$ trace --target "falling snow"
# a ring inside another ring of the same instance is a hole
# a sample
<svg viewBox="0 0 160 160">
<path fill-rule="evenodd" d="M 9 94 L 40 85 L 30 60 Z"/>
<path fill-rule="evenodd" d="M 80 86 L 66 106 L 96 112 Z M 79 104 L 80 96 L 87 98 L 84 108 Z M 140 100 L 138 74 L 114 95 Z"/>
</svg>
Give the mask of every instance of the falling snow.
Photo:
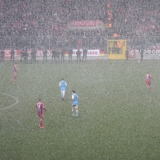
<svg viewBox="0 0 160 160">
<path fill-rule="evenodd" d="M 97 160 L 118 159 L 122 160 L 129 159 L 159 159 L 160 155 L 160 150 L 159 135 L 160 131 L 159 124 L 160 119 L 159 112 L 160 111 L 159 100 L 160 73 L 159 69 L 160 49 L 160 0 L 0 0 L 0 85 L 0 159 L 5 160 L 11 159 L 15 160 L 22 159 L 53 159 L 57 160 L 61 159 L 72 160 L 70 159 Z M 36 112 L 35 105 L 40 97 L 45 105 L 47 110 L 44 114 L 44 121 L 45 129 L 38 128 L 38 119 Z M 79 97 L 79 117 L 72 117 L 71 102 L 71 98 L 72 90 L 75 90 Z M 67 83 L 67 88 L 65 97 L 63 102 L 61 99 L 59 87 L 59 82 L 63 77 Z M 152 90 L 146 89 L 145 78 L 146 72 L 150 72 L 152 76 Z M 17 81 L 11 81 L 12 76 L 13 62 L 17 62 Z"/>
</svg>

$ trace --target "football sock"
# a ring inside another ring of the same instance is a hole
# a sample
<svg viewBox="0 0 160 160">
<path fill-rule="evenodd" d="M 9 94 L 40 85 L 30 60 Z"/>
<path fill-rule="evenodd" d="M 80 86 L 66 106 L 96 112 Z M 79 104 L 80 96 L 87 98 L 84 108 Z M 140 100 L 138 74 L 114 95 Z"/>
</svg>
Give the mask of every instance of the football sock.
<svg viewBox="0 0 160 160">
<path fill-rule="evenodd" d="M 76 116 L 78 116 L 78 110 L 76 110 Z"/>
<path fill-rule="evenodd" d="M 65 93 L 65 91 L 64 90 L 62 95 L 64 99 Z"/>
<path fill-rule="evenodd" d="M 72 110 L 72 116 L 74 116 L 74 110 Z"/>
<path fill-rule="evenodd" d="M 39 122 L 40 127 L 44 126 L 42 124 L 42 118 Z"/>
</svg>

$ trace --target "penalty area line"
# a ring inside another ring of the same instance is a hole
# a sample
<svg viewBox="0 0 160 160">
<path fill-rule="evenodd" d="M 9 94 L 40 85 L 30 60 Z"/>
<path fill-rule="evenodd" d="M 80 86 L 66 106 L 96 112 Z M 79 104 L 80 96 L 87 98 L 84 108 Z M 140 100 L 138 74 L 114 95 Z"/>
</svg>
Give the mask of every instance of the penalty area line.
<svg viewBox="0 0 160 160">
<path fill-rule="evenodd" d="M 19 99 L 9 94 L 3 93 L 0 94 L 13 98 L 13 100 L 14 98 L 16 102 L 13 104 L 4 108 L 0 109 L 0 111 L 3 110 L 5 110 L 13 107 L 17 104 L 18 104 L 19 101 L 17 100 Z"/>
</svg>

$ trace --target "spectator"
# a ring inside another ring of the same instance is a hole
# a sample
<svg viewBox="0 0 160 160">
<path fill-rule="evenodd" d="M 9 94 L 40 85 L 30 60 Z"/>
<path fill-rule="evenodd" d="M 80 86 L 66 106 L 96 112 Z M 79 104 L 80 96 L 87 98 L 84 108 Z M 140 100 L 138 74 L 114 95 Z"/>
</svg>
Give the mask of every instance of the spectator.
<svg viewBox="0 0 160 160">
<path fill-rule="evenodd" d="M 81 52 L 79 48 L 76 52 L 77 57 L 77 61 L 81 61 Z"/>
<path fill-rule="evenodd" d="M 61 52 L 61 62 L 64 62 L 65 50 L 66 49 L 62 49 Z"/>
<path fill-rule="evenodd" d="M 73 62 L 72 61 L 73 50 L 71 49 L 69 49 L 68 54 L 69 58 L 69 62 Z"/>
<path fill-rule="evenodd" d="M 10 60 L 14 62 L 15 54 L 15 52 L 13 48 L 12 49 L 10 53 Z"/>
<path fill-rule="evenodd" d="M 87 48 L 83 49 L 83 57 L 82 61 L 86 61 L 87 55 L 87 49 L 85 49 Z"/>
<path fill-rule="evenodd" d="M 135 46 L 138 44 L 137 38 L 146 35 L 146 43 L 150 44 L 154 42 L 156 38 L 154 36 L 160 35 L 160 31 L 159 27 L 160 23 L 160 18 L 159 9 L 160 1 L 156 0 L 154 2 L 150 1 L 138 0 L 126 1 L 127 0 L 114 1 L 116 0 L 110 1 L 110 9 L 109 15 L 107 12 L 109 8 L 106 7 L 107 5 L 105 0 L 101 0 L 89 1 L 83 0 L 77 1 L 73 0 L 67 1 L 54 1 L 49 0 L 45 1 L 19 1 L 15 2 L 10 0 L 8 5 L 5 0 L 1 0 L 1 6 L 0 4 L 1 14 L 1 23 L 0 28 L 3 41 L 2 46 L 3 48 L 7 48 L 14 45 L 16 47 L 23 48 L 27 46 L 32 48 L 39 47 L 43 45 L 48 45 L 52 47 L 58 46 L 58 45 L 63 43 L 68 46 L 72 48 L 77 48 L 77 43 L 82 49 L 85 45 L 89 46 L 89 49 L 95 49 L 99 48 L 104 50 L 106 46 L 106 37 L 112 38 L 113 33 L 117 33 L 121 36 L 118 38 L 126 38 L 130 45 Z M 98 32 L 95 30 L 88 30 L 85 34 L 85 38 L 83 38 L 84 35 L 82 31 L 77 30 L 69 32 L 66 32 L 67 23 L 72 20 L 101 20 L 105 24 L 109 23 L 113 26 L 110 28 L 106 28 L 104 32 Z M 111 20 L 108 22 L 107 18 Z"/>
<path fill-rule="evenodd" d="M 1 62 L 4 62 L 4 57 L 5 53 L 4 50 L 1 50 L 1 55 L 0 53 L 1 58 Z"/>
<path fill-rule="evenodd" d="M 47 63 L 47 50 L 45 49 L 43 49 L 43 62 L 46 61 Z"/>
</svg>

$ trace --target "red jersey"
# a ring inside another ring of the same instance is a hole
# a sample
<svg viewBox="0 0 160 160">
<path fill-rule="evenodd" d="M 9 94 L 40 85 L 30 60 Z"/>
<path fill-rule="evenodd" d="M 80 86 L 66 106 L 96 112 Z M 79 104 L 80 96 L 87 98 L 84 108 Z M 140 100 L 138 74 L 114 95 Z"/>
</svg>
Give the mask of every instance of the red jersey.
<svg viewBox="0 0 160 160">
<path fill-rule="evenodd" d="M 152 78 L 153 77 L 149 74 L 147 74 L 146 77 L 146 81 L 150 82 Z"/>
<path fill-rule="evenodd" d="M 37 110 L 38 114 L 43 114 L 43 109 L 45 109 L 45 107 L 43 103 L 42 102 L 38 102 L 36 105 Z"/>
<path fill-rule="evenodd" d="M 14 72 L 18 71 L 17 70 L 17 68 L 14 64 L 13 71 Z"/>
<path fill-rule="evenodd" d="M 152 77 L 150 74 L 147 74 L 146 77 L 146 85 L 147 87 L 151 85 L 151 81 Z"/>
</svg>

